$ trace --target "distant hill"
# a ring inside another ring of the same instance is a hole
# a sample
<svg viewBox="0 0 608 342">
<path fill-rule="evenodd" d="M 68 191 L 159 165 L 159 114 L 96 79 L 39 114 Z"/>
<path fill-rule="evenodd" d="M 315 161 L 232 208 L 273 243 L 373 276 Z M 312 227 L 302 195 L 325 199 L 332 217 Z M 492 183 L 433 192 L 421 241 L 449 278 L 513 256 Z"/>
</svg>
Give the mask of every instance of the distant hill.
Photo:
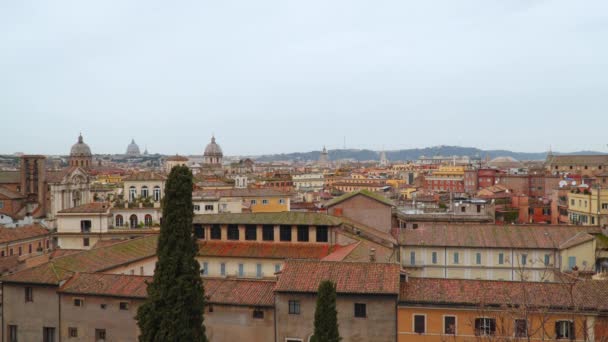
<svg viewBox="0 0 608 342">
<path fill-rule="evenodd" d="M 498 157 L 511 157 L 521 161 L 530 160 L 545 160 L 547 152 L 516 152 L 505 150 L 482 150 L 477 148 L 454 146 L 437 146 L 417 149 L 409 149 L 386 151 L 387 158 L 391 161 L 401 161 L 416 160 L 422 156 L 430 157 L 437 156 L 462 156 L 475 157 L 485 159 L 487 155 L 491 159 Z M 329 151 L 330 160 L 350 159 L 360 161 L 378 160 L 380 152 L 366 149 L 337 149 Z M 279 161 L 309 161 L 318 160 L 320 156 L 321 151 L 311 151 L 309 152 L 298 152 L 283 154 L 278 154 L 257 156 L 253 157 L 256 161 L 264 162 Z M 557 155 L 604 154 L 596 151 L 578 151 L 580 152 L 566 153 L 552 152 Z"/>
</svg>

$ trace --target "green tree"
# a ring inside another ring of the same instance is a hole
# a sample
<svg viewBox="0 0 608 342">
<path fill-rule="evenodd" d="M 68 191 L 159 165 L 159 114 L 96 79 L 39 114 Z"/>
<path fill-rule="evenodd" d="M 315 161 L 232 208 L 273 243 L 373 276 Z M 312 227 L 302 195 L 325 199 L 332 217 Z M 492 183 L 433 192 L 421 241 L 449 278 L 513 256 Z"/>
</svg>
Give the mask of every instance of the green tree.
<svg viewBox="0 0 608 342">
<path fill-rule="evenodd" d="M 153 280 L 147 287 L 148 297 L 145 303 L 140 306 L 136 317 L 141 333 L 139 340 L 143 342 L 188 341 L 206 342 L 205 328 L 203 324 L 204 302 L 204 291 L 200 273 L 200 267 L 195 257 L 197 253 L 197 246 L 192 230 L 193 209 L 192 198 L 193 181 L 191 171 L 185 166 L 176 166 L 171 171 L 166 183 L 163 210 L 163 216 L 157 250 L 158 259 Z"/>
<path fill-rule="evenodd" d="M 336 304 L 336 285 L 332 282 L 327 280 L 320 283 L 318 290 L 314 323 L 314 334 L 311 339 L 311 342 L 337 342 L 341 340 L 338 328 Z"/>
</svg>

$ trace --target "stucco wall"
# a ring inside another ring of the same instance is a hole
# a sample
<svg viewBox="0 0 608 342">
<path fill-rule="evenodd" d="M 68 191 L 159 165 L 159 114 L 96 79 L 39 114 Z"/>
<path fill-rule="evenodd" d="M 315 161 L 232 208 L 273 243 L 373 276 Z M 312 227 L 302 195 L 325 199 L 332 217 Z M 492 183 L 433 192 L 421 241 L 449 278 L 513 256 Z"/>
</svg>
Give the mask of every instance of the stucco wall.
<svg viewBox="0 0 608 342">
<path fill-rule="evenodd" d="M 362 195 L 357 195 L 333 206 L 329 209 L 329 213 L 336 216 L 336 209 L 342 209 L 342 216 L 343 216 L 373 228 L 389 233 L 392 225 L 391 221 L 392 214 L 391 207 Z"/>
</svg>

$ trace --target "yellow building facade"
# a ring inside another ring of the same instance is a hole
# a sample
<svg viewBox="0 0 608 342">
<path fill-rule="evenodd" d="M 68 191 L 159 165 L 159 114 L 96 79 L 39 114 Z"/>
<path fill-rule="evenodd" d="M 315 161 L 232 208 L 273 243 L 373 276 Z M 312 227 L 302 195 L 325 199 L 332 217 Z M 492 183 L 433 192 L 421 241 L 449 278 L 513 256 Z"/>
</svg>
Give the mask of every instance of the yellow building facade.
<svg viewBox="0 0 608 342">
<path fill-rule="evenodd" d="M 570 191 L 567 197 L 569 222 L 572 224 L 589 225 L 602 225 L 607 223 L 608 213 L 608 189 L 596 188 L 582 190 L 578 189 Z"/>
</svg>

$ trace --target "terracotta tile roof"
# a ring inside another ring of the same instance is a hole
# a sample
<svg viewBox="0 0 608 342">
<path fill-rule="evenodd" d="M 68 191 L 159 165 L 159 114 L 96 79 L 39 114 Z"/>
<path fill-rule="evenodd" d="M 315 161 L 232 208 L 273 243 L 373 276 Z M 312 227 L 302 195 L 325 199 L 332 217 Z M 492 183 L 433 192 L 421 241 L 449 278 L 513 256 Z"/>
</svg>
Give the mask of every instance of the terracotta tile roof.
<svg viewBox="0 0 608 342">
<path fill-rule="evenodd" d="M 165 176 L 161 174 L 150 171 L 143 171 L 141 172 L 133 173 L 123 177 L 123 181 L 149 181 L 153 180 L 158 181 L 162 181 L 166 180 L 166 176 Z"/>
<path fill-rule="evenodd" d="M 85 204 L 75 207 L 61 210 L 57 214 L 66 214 L 87 213 L 109 213 L 111 206 L 108 202 L 93 202 L 91 203 Z"/>
<path fill-rule="evenodd" d="M 187 157 L 186 157 L 175 154 L 177 155 L 169 157 L 165 160 L 168 161 L 186 162 L 189 160 Z"/>
<path fill-rule="evenodd" d="M 6 282 L 25 283 L 48 284 L 57 285 L 60 281 L 68 278 L 76 272 L 100 272 L 131 262 L 155 256 L 158 236 L 155 235 L 151 236 L 128 240 L 108 246 L 84 251 L 55 258 L 44 264 L 34 267 L 25 269 L 8 276 L 1 278 L 0 281 Z"/>
<path fill-rule="evenodd" d="M 313 225 L 334 226 L 339 225 L 342 221 L 337 217 L 325 214 L 309 212 L 278 212 L 276 213 L 231 213 L 211 214 L 195 215 L 193 220 L 195 224 L 248 224 L 301 225 Z"/>
<path fill-rule="evenodd" d="M 358 195 L 362 195 L 375 200 L 381 203 L 389 206 L 393 206 L 395 204 L 391 200 L 381 195 L 371 191 L 365 190 L 358 190 L 360 191 L 351 192 L 336 198 L 324 204 L 325 207 L 330 207 L 349 199 Z"/>
<path fill-rule="evenodd" d="M 340 246 L 331 246 L 327 244 L 299 243 L 279 242 L 281 243 L 269 242 L 228 241 L 198 241 L 199 250 L 198 256 L 228 257 L 259 258 L 276 259 L 288 259 L 292 258 L 305 259 L 321 259 L 331 253 L 340 249 Z"/>
<path fill-rule="evenodd" d="M 323 261 L 344 261 L 344 260 L 350 253 L 354 251 L 356 247 L 360 244 L 360 242 L 356 242 L 342 247 L 321 259 Z"/>
<path fill-rule="evenodd" d="M 376 263 L 334 262 L 324 261 L 288 260 L 279 276 L 275 291 L 282 292 L 316 293 L 321 281 L 330 280 L 336 283 L 337 293 L 383 295 L 399 295 L 400 269 L 400 264 Z"/>
<path fill-rule="evenodd" d="M 67 294 L 86 295 L 109 296 L 131 298 L 147 298 L 147 286 L 146 281 L 151 281 L 153 277 L 115 274 L 91 273 L 77 273 L 61 286 L 58 292 Z"/>
<path fill-rule="evenodd" d="M 429 224 L 417 229 L 403 229 L 399 235 L 399 244 L 406 246 L 427 246 L 460 247 L 503 248 L 518 248 L 551 249 L 565 248 L 594 239 L 585 227 L 540 225 L 483 225 L 475 224 L 471 225 L 463 224 Z"/>
<path fill-rule="evenodd" d="M 213 191 L 221 197 L 287 197 L 291 196 L 288 193 L 282 192 L 276 190 L 263 188 L 253 188 L 249 189 L 234 189 Z"/>
<path fill-rule="evenodd" d="M 12 191 L 6 188 L 0 186 L 0 197 L 4 197 L 12 200 L 13 199 L 19 199 L 27 197 L 23 195 Z"/>
<path fill-rule="evenodd" d="M 566 164 L 570 165 L 571 164 L 582 164 L 586 163 L 593 164 L 608 164 L 608 155 L 603 154 L 601 155 L 553 155 L 549 162 L 554 165 L 557 164 L 565 165 Z"/>
<path fill-rule="evenodd" d="M 37 237 L 41 237 L 49 234 L 49 230 L 38 224 L 33 224 L 31 225 L 14 228 L 7 228 L 0 226 L 0 243 L 5 243 L 9 242 L 22 240 Z"/>
<path fill-rule="evenodd" d="M 0 184 L 17 184 L 21 182 L 20 171 L 0 171 Z"/>
<path fill-rule="evenodd" d="M 79 167 L 73 166 L 71 167 L 67 167 L 62 169 L 58 171 L 47 171 L 46 176 L 46 181 L 49 183 L 60 183 L 66 176 L 70 174 L 77 169 L 81 169 Z M 80 170 L 84 173 L 87 173 L 82 169 Z"/>
<path fill-rule="evenodd" d="M 261 280 L 249 280 L 224 278 L 220 279 L 209 278 L 204 280 L 205 293 L 208 303 L 213 304 L 224 304 L 244 306 L 259 306 L 270 307 L 274 306 L 274 295 L 273 290 L 277 281 Z"/>
<path fill-rule="evenodd" d="M 578 309 L 585 310 L 608 310 L 608 281 L 602 280 L 579 280 L 575 283 L 569 282 L 556 283 L 476 280 L 425 278 L 409 278 L 407 282 L 401 282 L 400 303 L 407 304 L 466 305 L 480 305 L 493 306 L 509 304 L 524 305 L 532 305 L 541 307 L 564 308 L 572 307 L 573 302 Z"/>
</svg>

